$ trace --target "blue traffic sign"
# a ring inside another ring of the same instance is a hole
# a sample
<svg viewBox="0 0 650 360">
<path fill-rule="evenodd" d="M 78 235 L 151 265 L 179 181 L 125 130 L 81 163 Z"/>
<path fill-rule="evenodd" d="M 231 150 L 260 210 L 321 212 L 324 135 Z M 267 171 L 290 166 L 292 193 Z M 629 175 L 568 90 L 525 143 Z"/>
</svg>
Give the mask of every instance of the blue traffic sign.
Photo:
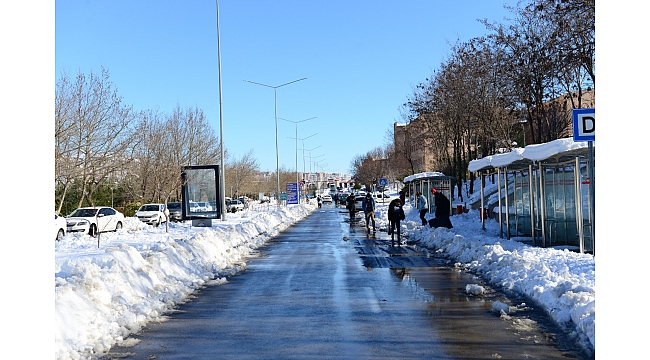
<svg viewBox="0 0 650 360">
<path fill-rule="evenodd" d="M 595 108 L 586 108 L 584 109 L 573 109 L 572 113 L 573 121 L 573 135 L 574 141 L 595 141 Z"/>
</svg>

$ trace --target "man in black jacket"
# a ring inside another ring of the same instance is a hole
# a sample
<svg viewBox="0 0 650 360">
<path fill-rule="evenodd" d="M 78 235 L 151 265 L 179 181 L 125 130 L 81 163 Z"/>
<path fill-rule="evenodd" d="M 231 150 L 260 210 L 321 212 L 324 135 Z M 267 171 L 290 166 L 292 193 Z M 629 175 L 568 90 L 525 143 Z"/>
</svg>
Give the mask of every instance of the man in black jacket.
<svg viewBox="0 0 650 360">
<path fill-rule="evenodd" d="M 400 222 L 405 219 L 405 214 L 403 210 L 401 201 L 399 199 L 395 199 L 389 204 L 387 218 L 388 216 L 389 226 L 388 231 L 391 236 L 391 247 L 394 243 L 395 232 L 397 232 L 397 239 L 398 247 L 401 243 L 401 239 L 400 234 L 401 230 L 401 226 Z"/>
<path fill-rule="evenodd" d="M 449 229 L 454 228 L 450 220 L 450 201 L 442 192 L 438 191 L 434 188 L 432 188 L 431 191 L 434 195 L 435 204 L 436 208 L 435 213 L 435 218 L 430 220 L 429 221 L 429 225 L 434 228 L 441 227 L 445 227 Z"/>
<path fill-rule="evenodd" d="M 352 225 L 355 220 L 356 212 L 355 197 L 354 193 L 350 193 L 350 194 L 346 200 L 347 205 L 346 206 L 349 211 L 350 217 L 350 225 Z"/>
</svg>

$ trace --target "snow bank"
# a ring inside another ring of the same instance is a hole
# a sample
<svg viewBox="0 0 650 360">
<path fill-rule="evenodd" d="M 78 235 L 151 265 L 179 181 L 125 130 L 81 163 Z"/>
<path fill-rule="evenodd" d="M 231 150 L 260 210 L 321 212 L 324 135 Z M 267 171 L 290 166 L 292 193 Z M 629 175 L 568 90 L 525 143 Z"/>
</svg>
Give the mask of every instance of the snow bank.
<svg viewBox="0 0 650 360">
<path fill-rule="evenodd" d="M 474 210 L 466 214 L 452 216 L 453 229 L 440 228 L 434 229 L 427 227 L 419 229 L 415 221 L 407 221 L 406 234 L 411 240 L 415 240 L 446 255 L 455 261 L 457 266 L 476 273 L 490 283 L 529 297 L 546 311 L 559 325 L 572 332 L 584 348 L 592 352 L 595 347 L 595 263 L 594 256 L 561 249 L 532 247 L 516 241 L 498 238 L 498 222 L 486 221 L 486 231 L 481 230 L 478 211 Z M 416 218 L 414 210 L 407 215 L 407 220 Z"/>
<path fill-rule="evenodd" d="M 245 267 L 245 260 L 252 251 L 295 222 L 305 217 L 314 209 L 312 205 L 297 205 L 285 207 L 271 207 L 247 219 L 229 215 L 228 223 L 202 228 L 193 228 L 188 224 L 170 224 L 169 234 L 160 228 L 146 226 L 135 218 L 128 218 L 124 232 L 101 234 L 97 247 L 97 240 L 84 236 L 67 236 L 57 244 L 55 279 L 55 355 L 57 359 L 79 359 L 92 354 L 98 354 L 106 351 L 140 329 L 149 322 L 159 320 L 162 314 L 187 300 L 188 296 L 202 286 L 226 282 L 224 276 Z M 250 213 L 239 213 L 245 216 Z"/>
</svg>

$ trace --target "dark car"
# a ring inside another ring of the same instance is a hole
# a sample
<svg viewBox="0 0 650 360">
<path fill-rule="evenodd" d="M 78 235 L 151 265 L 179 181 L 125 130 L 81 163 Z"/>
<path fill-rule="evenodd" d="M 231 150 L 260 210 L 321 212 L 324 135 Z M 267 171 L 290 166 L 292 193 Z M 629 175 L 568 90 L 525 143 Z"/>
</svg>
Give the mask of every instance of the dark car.
<svg viewBox="0 0 650 360">
<path fill-rule="evenodd" d="M 170 202 L 169 204 L 168 202 L 169 219 L 172 221 L 182 221 L 182 212 L 181 208 L 182 204 L 181 202 Z"/>
</svg>

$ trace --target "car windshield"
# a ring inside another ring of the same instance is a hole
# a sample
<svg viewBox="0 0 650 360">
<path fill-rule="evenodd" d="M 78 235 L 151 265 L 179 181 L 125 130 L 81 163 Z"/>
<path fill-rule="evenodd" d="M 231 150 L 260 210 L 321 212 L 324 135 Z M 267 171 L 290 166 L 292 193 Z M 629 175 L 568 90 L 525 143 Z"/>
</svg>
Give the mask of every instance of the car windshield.
<svg viewBox="0 0 650 360">
<path fill-rule="evenodd" d="M 140 208 L 140 211 L 158 211 L 159 207 L 158 205 L 145 205 Z"/>
<path fill-rule="evenodd" d="M 181 203 L 179 202 L 175 202 L 171 203 L 168 203 L 168 208 L 171 209 L 177 209 L 175 208 L 180 209 L 181 207 Z"/>
<path fill-rule="evenodd" d="M 70 217 L 94 217 L 97 212 L 98 209 L 76 209 L 72 214 L 71 212 Z"/>
</svg>

